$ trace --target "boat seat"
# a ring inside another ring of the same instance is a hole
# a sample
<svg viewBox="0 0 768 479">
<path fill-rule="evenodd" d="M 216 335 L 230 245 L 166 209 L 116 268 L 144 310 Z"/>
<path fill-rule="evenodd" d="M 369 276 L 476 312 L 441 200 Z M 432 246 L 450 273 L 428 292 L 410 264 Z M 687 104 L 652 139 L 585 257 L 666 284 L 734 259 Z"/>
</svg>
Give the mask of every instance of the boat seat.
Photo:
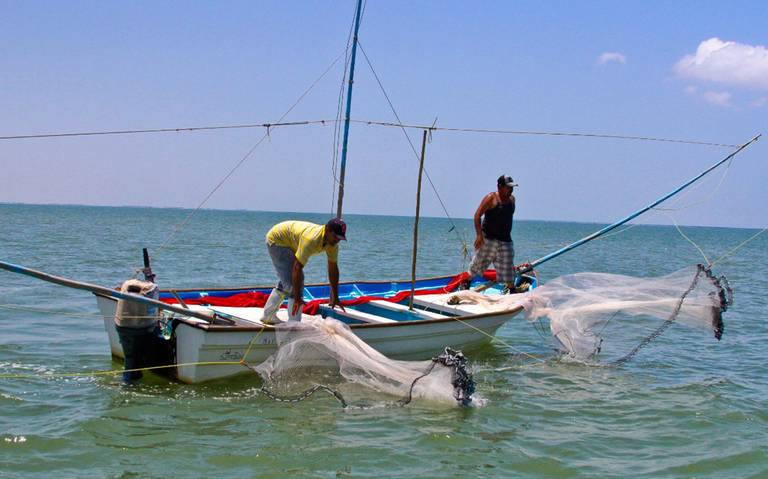
<svg viewBox="0 0 768 479">
<path fill-rule="evenodd" d="M 382 317 L 370 314 L 350 308 L 346 308 L 346 312 L 342 312 L 337 310 L 335 314 L 344 316 L 360 321 L 371 324 L 376 324 L 395 323 L 398 321 L 391 319 Z"/>
<path fill-rule="evenodd" d="M 425 319 L 442 319 L 446 316 L 436 313 L 417 309 L 409 310 L 408 306 L 388 301 L 380 300 L 373 300 L 370 304 L 374 304 L 379 307 L 393 311 L 402 312 L 409 312 L 413 314 L 421 317 Z"/>
</svg>

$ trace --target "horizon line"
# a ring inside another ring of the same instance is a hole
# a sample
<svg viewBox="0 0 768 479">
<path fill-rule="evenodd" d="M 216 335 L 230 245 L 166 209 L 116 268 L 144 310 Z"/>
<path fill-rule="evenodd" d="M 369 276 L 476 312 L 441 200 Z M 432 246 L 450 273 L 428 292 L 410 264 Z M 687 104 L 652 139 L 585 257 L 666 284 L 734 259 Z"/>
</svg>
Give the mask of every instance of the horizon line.
<svg viewBox="0 0 768 479">
<path fill-rule="evenodd" d="M 196 208 L 169 206 L 121 205 L 100 205 L 73 203 L 33 203 L 0 201 L 0 206 L 8 205 L 21 206 L 47 206 L 70 207 L 115 208 L 128 208 L 160 210 L 164 209 L 171 210 L 192 211 Z M 199 208 L 203 211 L 243 212 L 258 213 L 290 213 L 334 216 L 334 213 L 311 211 L 258 210 L 239 208 L 210 208 Z M 605 221 L 586 221 L 551 219 L 515 218 L 516 222 L 568 223 L 590 225 L 607 225 L 612 223 Z M 680 224 L 679 227 L 700 228 L 713 228 L 755 230 L 763 229 L 759 226 L 744 226 L 700 225 Z M 346 213 L 353 216 L 373 216 L 403 218 L 413 218 L 413 215 L 406 215 L 371 213 Z M 471 217 L 458 217 L 448 218 L 444 216 L 436 216 L 422 215 L 421 218 L 439 219 L 448 221 L 452 219 L 472 221 Z M 672 224 L 646 223 L 626 223 L 633 226 L 653 226 L 676 227 Z"/>
</svg>

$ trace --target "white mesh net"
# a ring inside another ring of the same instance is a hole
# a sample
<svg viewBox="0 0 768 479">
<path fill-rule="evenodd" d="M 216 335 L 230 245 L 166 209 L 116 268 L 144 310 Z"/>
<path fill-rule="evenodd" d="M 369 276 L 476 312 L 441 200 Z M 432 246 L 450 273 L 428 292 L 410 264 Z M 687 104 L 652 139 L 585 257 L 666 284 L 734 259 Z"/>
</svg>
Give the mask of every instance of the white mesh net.
<svg viewBox="0 0 768 479">
<path fill-rule="evenodd" d="M 277 327 L 278 351 L 264 362 L 254 368 L 263 378 L 271 393 L 285 397 L 299 394 L 320 383 L 339 392 L 348 403 L 363 404 L 383 403 L 389 395 L 389 400 L 422 399 L 455 405 L 454 369 L 432 361 L 402 361 L 389 359 L 358 338 L 346 325 L 333 318 L 305 317 L 304 321 L 284 323 Z"/>
<path fill-rule="evenodd" d="M 731 302 L 731 291 L 725 278 L 715 278 L 707 268 L 697 265 L 659 278 L 642 278 L 602 273 L 581 273 L 559 277 L 526 294 L 491 295 L 470 291 L 461 291 L 447 298 L 450 304 L 473 303 L 488 311 L 507 310 L 517 305 L 524 306 L 526 318 L 531 322 L 547 318 L 555 343 L 560 350 L 578 360 L 592 359 L 600 352 L 600 361 L 618 364 L 628 361 L 643 347 L 658 337 L 671 325 L 677 323 L 709 331 L 719 340 L 723 332 L 722 314 Z M 449 351 L 430 361 L 400 361 L 387 358 L 360 339 L 345 324 L 330 318 L 311 317 L 301 322 L 289 322 L 277 327 L 278 351 L 260 365 L 252 367 L 265 381 L 264 392 L 275 400 L 302 400 L 320 388 L 332 393 L 345 404 L 370 405 L 391 403 L 394 398 L 401 405 L 413 398 L 452 404 L 469 404 L 474 387 L 471 375 L 466 374 L 464 355 L 452 356 Z"/>
<path fill-rule="evenodd" d="M 601 353 L 601 361 L 626 362 L 641 348 L 657 337 L 674 322 L 711 331 L 718 340 L 723 332 L 722 315 L 731 301 L 731 292 L 724 278 L 715 278 L 710 271 L 699 264 L 658 278 L 643 278 L 603 273 L 580 273 L 558 277 L 524 295 L 486 296 L 470 292 L 463 292 L 456 295 L 455 301 L 476 303 L 490 310 L 510 308 L 514 304 L 523 305 L 527 319 L 531 321 L 547 318 L 557 347 L 574 358 L 582 360 L 593 358 L 597 353 Z"/>
</svg>

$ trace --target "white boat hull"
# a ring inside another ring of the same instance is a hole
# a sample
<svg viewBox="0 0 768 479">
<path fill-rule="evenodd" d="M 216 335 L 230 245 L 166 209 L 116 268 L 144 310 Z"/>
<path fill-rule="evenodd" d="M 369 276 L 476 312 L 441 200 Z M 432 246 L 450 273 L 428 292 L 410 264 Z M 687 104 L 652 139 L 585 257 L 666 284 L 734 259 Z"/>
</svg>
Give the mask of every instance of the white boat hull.
<svg viewBox="0 0 768 479">
<path fill-rule="evenodd" d="M 213 326 L 191 322 L 180 322 L 175 328 L 177 378 L 184 383 L 195 383 L 228 377 L 249 371 L 247 367 L 240 363 L 247 350 L 245 361 L 252 365 L 258 365 L 275 352 L 277 347 L 275 329 L 271 327 L 256 326 L 249 328 L 221 326 Z M 443 318 L 431 320 L 352 325 L 351 330 L 368 344 L 388 357 L 406 359 L 427 359 L 442 352 L 445 347 L 466 349 L 488 342 L 500 326 L 518 314 L 521 309 L 515 308 L 508 311 Z M 97 301 L 109 339 L 112 355 L 118 358 L 124 357 L 114 323 L 117 300 L 97 295 Z"/>
</svg>

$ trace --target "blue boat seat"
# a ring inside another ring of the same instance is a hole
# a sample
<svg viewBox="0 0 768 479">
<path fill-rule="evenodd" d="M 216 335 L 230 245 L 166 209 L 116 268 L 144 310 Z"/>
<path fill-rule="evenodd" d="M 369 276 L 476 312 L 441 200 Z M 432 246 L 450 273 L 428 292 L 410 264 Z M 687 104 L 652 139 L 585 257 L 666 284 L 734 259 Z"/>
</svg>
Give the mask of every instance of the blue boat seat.
<svg viewBox="0 0 768 479">
<path fill-rule="evenodd" d="M 370 304 L 374 304 L 379 307 L 393 311 L 402 312 L 409 312 L 409 313 L 423 318 L 424 319 L 440 319 L 445 318 L 445 316 L 437 313 L 416 309 L 410 311 L 406 305 L 380 300 L 374 300 Z"/>
</svg>

